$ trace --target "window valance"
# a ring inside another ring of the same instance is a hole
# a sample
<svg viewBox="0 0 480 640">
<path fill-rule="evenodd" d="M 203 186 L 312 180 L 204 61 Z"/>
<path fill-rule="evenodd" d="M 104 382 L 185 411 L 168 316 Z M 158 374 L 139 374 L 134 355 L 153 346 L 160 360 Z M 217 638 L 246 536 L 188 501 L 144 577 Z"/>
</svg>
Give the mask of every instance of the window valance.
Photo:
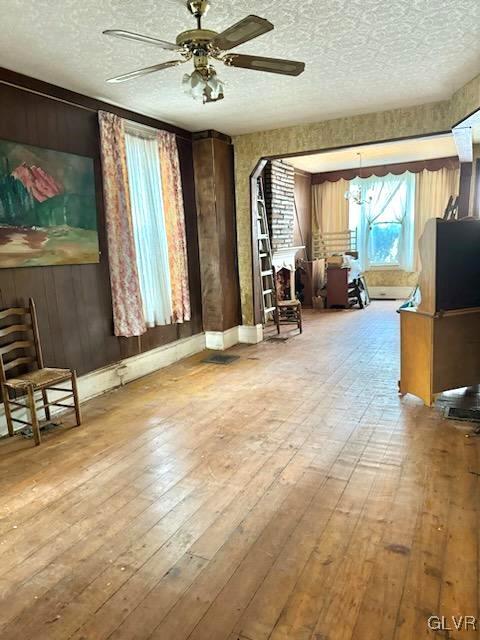
<svg viewBox="0 0 480 640">
<path fill-rule="evenodd" d="M 455 170 L 459 168 L 459 161 L 457 157 L 443 158 L 412 162 L 374 166 L 368 167 L 362 167 L 361 174 L 361 178 L 368 178 L 372 176 L 383 177 L 389 174 L 396 175 L 400 175 L 406 172 L 415 173 L 419 173 L 424 170 L 433 171 L 439 171 L 445 168 Z M 359 168 L 320 173 L 312 174 L 312 184 L 321 184 L 325 182 L 336 182 L 341 179 L 348 180 L 352 180 L 359 177 Z"/>
</svg>

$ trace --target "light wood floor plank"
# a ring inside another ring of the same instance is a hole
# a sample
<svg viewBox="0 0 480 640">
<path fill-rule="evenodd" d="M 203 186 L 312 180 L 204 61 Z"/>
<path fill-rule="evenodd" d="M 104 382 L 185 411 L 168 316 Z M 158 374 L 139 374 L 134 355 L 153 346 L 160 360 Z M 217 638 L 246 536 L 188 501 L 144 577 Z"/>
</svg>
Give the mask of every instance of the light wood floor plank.
<svg viewBox="0 0 480 640">
<path fill-rule="evenodd" d="M 286 341 L 233 347 L 240 359 L 227 367 L 204 364 L 201 353 L 85 404 L 82 428 L 71 428 L 72 421 L 45 436 L 40 448 L 18 437 L 0 441 L 0 636 L 2 640 L 325 640 L 409 640 L 432 637 L 426 626 L 429 615 L 445 616 L 452 628 L 452 616 L 478 616 L 480 439 L 468 436 L 471 426 L 444 420 L 441 410 L 446 404 L 477 402 L 460 391 L 443 396 L 438 406 L 428 410 L 415 398 L 397 396 L 399 329 L 395 303 L 375 302 L 364 311 L 305 313 L 305 332 Z M 477 637 L 479 632 L 449 630 L 443 637 Z"/>
</svg>

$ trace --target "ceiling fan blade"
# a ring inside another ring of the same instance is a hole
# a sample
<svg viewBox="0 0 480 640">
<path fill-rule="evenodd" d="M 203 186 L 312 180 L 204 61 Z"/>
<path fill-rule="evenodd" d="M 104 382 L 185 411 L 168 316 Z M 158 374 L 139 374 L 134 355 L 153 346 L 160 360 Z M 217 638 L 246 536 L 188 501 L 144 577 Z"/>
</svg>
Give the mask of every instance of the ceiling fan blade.
<svg viewBox="0 0 480 640">
<path fill-rule="evenodd" d="M 112 83 L 120 83 L 126 81 L 152 73 L 158 71 L 181 64 L 187 61 L 181 59 L 177 60 L 169 61 L 137 70 L 118 76 L 111 78 L 107 79 L 107 82 Z"/>
<path fill-rule="evenodd" d="M 152 44 L 160 47 L 167 50 L 178 51 L 182 48 L 176 45 L 176 44 L 157 39 L 152 37 L 131 32 L 123 30 L 106 30 L 102 32 L 105 35 L 116 37 L 129 40 L 133 40 L 141 42 L 148 44 Z"/>
<path fill-rule="evenodd" d="M 230 54 L 223 58 L 223 60 L 227 66 L 242 68 L 272 73 L 294 76 L 300 75 L 305 70 L 305 63 L 301 62 L 282 59 L 240 54 Z"/>
<path fill-rule="evenodd" d="M 267 20 L 254 15 L 250 15 L 233 25 L 221 33 L 214 37 L 210 44 L 214 47 L 221 50 L 229 50 L 243 43 L 253 39 L 273 29 L 274 25 Z"/>
</svg>

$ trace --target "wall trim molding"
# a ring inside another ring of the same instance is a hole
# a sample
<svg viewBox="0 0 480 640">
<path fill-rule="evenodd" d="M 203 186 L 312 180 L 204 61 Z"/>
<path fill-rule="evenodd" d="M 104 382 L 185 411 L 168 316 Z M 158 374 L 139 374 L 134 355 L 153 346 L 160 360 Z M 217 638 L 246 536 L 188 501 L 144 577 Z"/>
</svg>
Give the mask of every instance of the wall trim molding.
<svg viewBox="0 0 480 640">
<path fill-rule="evenodd" d="M 78 387 L 80 402 L 84 402 L 128 383 L 155 372 L 177 362 L 182 359 L 203 351 L 206 345 L 206 337 L 204 333 L 200 333 L 187 338 L 178 340 L 137 355 L 127 358 L 88 373 L 78 378 Z M 3 404 L 0 407 L 0 436 L 7 433 L 7 429 Z M 57 407 L 51 407 L 52 415 L 57 415 L 65 411 Z M 55 399 L 55 392 L 49 392 L 49 396 Z M 16 417 L 22 418 L 22 412 L 18 412 Z M 21 431 L 22 426 L 16 428 Z M 62 395 L 60 391 L 57 396 Z"/>
<path fill-rule="evenodd" d="M 369 286 L 368 288 L 371 299 L 399 299 L 397 300 L 407 299 L 413 291 L 413 287 L 403 286 Z"/>
<path fill-rule="evenodd" d="M 216 130 L 202 130 L 204 131 L 192 132 L 192 140 L 209 139 L 215 138 L 224 142 L 228 144 L 232 144 L 232 138 L 228 135 L 223 133 Z"/>
</svg>

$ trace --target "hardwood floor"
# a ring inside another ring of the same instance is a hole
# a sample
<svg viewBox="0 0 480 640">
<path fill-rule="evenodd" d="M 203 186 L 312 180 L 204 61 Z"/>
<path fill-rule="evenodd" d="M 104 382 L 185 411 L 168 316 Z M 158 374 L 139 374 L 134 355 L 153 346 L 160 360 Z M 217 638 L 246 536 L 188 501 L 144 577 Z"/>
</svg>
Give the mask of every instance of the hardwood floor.
<svg viewBox="0 0 480 640">
<path fill-rule="evenodd" d="M 305 314 L 305 333 L 286 342 L 270 342 L 231 349 L 242 358 L 226 367 L 201 363 L 203 353 L 84 405 L 84 425 L 79 429 L 67 428 L 45 435 L 40 449 L 19 438 L 0 442 L 0 639 L 5 640 L 133 640 L 415 640 L 435 636 L 427 627 L 428 616 L 445 616 L 451 631 L 437 631 L 437 638 L 475 638 L 473 629 L 456 631 L 451 616 L 478 614 L 479 441 L 469 435 L 471 426 L 444 420 L 439 408 L 427 409 L 415 397 L 398 397 L 398 316 L 395 303 L 379 302 L 362 311 Z"/>
</svg>

